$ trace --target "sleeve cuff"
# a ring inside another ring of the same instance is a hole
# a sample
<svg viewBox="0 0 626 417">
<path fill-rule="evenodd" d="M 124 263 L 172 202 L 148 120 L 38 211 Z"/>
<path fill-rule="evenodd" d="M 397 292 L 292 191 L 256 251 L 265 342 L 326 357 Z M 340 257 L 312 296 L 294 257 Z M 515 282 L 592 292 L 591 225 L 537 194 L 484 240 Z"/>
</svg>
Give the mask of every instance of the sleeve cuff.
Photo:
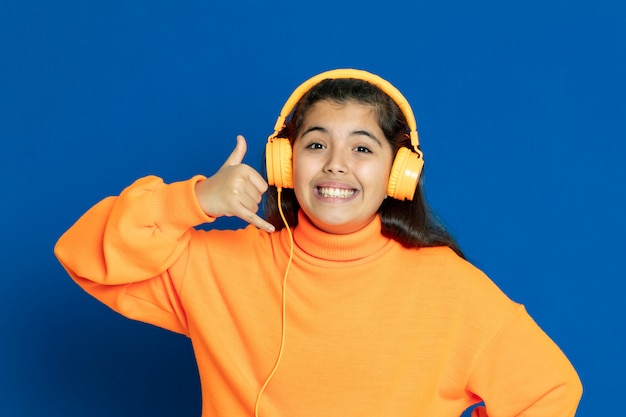
<svg viewBox="0 0 626 417">
<path fill-rule="evenodd" d="M 201 224 L 213 222 L 215 218 L 206 214 L 202 209 L 196 197 L 195 190 L 195 184 L 207 177 L 201 175 L 197 175 L 187 180 L 166 184 L 161 184 L 155 188 L 152 200 L 153 214 L 153 218 L 157 227 L 165 233 L 173 236 L 177 236 L 191 227 L 197 226 Z"/>
</svg>

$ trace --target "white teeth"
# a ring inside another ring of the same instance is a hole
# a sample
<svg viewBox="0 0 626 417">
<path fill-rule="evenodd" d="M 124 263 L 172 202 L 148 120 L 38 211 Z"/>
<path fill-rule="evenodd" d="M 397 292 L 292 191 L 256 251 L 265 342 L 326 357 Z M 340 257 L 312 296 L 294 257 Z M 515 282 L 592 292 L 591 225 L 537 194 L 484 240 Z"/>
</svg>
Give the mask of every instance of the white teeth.
<svg viewBox="0 0 626 417">
<path fill-rule="evenodd" d="M 318 192 L 321 196 L 331 198 L 348 198 L 354 195 L 355 190 L 342 189 L 336 188 L 322 188 L 318 188 Z"/>
</svg>

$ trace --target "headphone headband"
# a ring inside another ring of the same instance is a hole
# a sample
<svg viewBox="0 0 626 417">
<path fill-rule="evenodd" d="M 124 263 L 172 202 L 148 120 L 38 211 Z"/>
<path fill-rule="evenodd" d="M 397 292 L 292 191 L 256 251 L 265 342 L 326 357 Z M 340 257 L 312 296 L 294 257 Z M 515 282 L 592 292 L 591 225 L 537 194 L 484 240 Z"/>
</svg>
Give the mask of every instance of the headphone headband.
<svg viewBox="0 0 626 417">
<path fill-rule="evenodd" d="M 268 141 L 271 142 L 285 126 L 286 119 L 293 110 L 298 101 L 316 84 L 326 79 L 348 79 L 350 78 L 362 80 L 370 83 L 379 88 L 395 102 L 401 110 L 407 121 L 410 132 L 411 143 L 416 153 L 421 156 L 422 154 L 418 148 L 419 144 L 416 121 L 412 110 L 407 100 L 401 92 L 389 82 L 377 75 L 363 70 L 353 69 L 337 69 L 326 71 L 312 77 L 304 82 L 296 88 L 285 103 L 275 124 L 273 134 L 269 136 Z"/>
</svg>

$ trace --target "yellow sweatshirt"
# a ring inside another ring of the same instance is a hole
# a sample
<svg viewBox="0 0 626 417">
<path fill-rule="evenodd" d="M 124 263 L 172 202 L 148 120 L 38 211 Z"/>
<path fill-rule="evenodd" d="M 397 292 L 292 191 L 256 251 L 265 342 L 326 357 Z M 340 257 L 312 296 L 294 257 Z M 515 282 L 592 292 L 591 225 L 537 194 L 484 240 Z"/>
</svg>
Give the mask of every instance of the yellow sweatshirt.
<svg viewBox="0 0 626 417">
<path fill-rule="evenodd" d="M 337 236 L 323 233 L 301 216 L 294 232 L 294 255 L 286 283 L 284 315 L 282 308 L 283 276 L 288 263 L 290 242 L 286 229 L 270 234 L 251 226 L 237 231 L 199 231 L 193 227 L 213 220 L 198 206 L 193 189 L 202 176 L 170 184 L 152 176 L 140 179 L 117 196 L 104 199 L 86 213 L 59 239 L 54 253 L 75 281 L 90 294 L 125 316 L 181 333 L 191 338 L 200 373 L 203 417 L 253 417 L 256 397 L 275 364 L 281 346 L 283 318 L 285 323 L 284 352 L 276 371 L 259 401 L 259 417 L 457 417 L 469 406 L 482 401 L 486 407 L 475 408 L 474 417 L 574 417 L 582 389 L 577 374 L 562 352 L 529 316 L 523 307 L 507 298 L 486 275 L 445 247 L 408 249 L 381 234 L 379 218 L 355 234 Z"/>
</svg>

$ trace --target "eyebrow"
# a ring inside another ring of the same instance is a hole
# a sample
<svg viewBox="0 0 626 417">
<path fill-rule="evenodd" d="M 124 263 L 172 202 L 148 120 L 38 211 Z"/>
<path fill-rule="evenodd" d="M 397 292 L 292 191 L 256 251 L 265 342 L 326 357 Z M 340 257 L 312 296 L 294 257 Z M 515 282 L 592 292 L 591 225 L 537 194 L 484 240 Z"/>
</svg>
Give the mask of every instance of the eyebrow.
<svg viewBox="0 0 626 417">
<path fill-rule="evenodd" d="M 350 136 L 365 136 L 375 141 L 378 145 L 382 147 L 382 144 L 379 139 L 370 132 L 366 130 L 355 130 L 350 133 Z M 318 131 L 324 133 L 328 133 L 328 130 L 326 128 L 319 126 L 311 126 L 304 131 L 300 136 L 303 137 L 308 133 Z"/>
</svg>

